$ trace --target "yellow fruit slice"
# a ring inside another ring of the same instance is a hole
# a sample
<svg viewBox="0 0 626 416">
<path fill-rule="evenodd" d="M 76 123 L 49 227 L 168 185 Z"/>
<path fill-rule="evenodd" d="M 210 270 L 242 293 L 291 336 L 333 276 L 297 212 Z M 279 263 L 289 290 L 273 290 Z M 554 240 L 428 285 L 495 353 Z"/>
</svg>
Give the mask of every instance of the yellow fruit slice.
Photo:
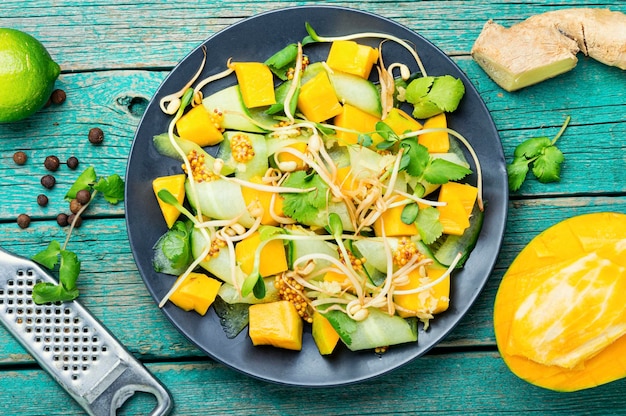
<svg viewBox="0 0 626 416">
<path fill-rule="evenodd" d="M 177 208 L 161 200 L 158 196 L 158 192 L 163 189 L 167 190 L 177 199 L 180 204 L 182 204 L 185 196 L 185 191 L 184 187 L 186 176 L 185 174 L 177 174 L 168 176 L 158 177 L 153 180 L 153 191 L 157 197 L 158 203 L 168 227 L 170 229 L 180 215 L 180 213 Z"/>
<path fill-rule="evenodd" d="M 623 304 L 626 291 L 626 215 L 615 213 L 596 213 L 574 217 L 557 224 L 534 238 L 516 258 L 502 280 L 496 298 L 494 310 L 494 326 L 497 344 L 504 360 L 513 373 L 533 384 L 554 390 L 571 391 L 594 387 L 626 376 L 626 309 Z"/>
</svg>

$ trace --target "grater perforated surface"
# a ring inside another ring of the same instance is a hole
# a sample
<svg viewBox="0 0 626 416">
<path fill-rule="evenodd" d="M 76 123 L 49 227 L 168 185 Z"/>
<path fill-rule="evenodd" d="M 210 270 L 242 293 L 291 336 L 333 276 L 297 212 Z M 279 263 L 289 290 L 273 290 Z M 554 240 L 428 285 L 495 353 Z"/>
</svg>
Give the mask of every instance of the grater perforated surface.
<svg viewBox="0 0 626 416">
<path fill-rule="evenodd" d="M 141 391 L 153 394 L 157 399 L 157 407 L 153 410 L 152 415 L 163 415 L 169 413 L 171 401 L 166 390 L 81 304 L 75 301 L 55 304 L 37 305 L 32 299 L 32 288 L 38 281 L 57 283 L 48 273 L 33 262 L 0 249 L 0 320 L 38 362 L 91 415 L 114 415 L 117 408 L 136 392 Z"/>
</svg>

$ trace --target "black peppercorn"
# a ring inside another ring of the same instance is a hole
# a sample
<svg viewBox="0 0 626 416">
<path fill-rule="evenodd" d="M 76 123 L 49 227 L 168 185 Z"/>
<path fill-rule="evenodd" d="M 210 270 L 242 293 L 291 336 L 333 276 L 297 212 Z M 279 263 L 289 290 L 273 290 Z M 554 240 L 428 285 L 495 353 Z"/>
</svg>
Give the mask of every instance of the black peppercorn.
<svg viewBox="0 0 626 416">
<path fill-rule="evenodd" d="M 44 162 L 44 165 L 47 170 L 51 171 L 55 171 L 59 168 L 60 162 L 58 157 L 54 155 L 49 155 L 51 156 L 47 156 Z"/>
<path fill-rule="evenodd" d="M 82 224 L 82 217 L 76 215 L 76 214 L 72 214 L 68 216 L 68 224 L 72 224 L 75 220 L 74 227 L 79 228 Z"/>
<path fill-rule="evenodd" d="M 76 199 L 81 205 L 85 205 L 86 204 L 90 201 L 91 197 L 91 195 L 89 191 L 84 189 L 79 191 L 78 191 L 76 195 Z"/>
<path fill-rule="evenodd" d="M 43 194 L 39 194 L 37 197 L 37 202 L 39 206 L 45 207 L 48 203 L 49 201 L 47 196 Z"/>
<path fill-rule="evenodd" d="M 74 198 L 70 202 L 70 211 L 74 214 L 75 214 L 82 208 L 82 204 L 78 202 L 78 200 Z"/>
<path fill-rule="evenodd" d="M 26 163 L 27 159 L 27 155 L 22 151 L 18 151 L 14 153 L 13 158 L 14 162 L 19 165 L 22 165 Z"/>
<path fill-rule="evenodd" d="M 31 220 L 30 216 L 26 214 L 19 214 L 17 218 L 17 223 L 19 227 L 23 229 L 27 228 L 30 224 Z"/>
<path fill-rule="evenodd" d="M 66 95 L 65 91 L 60 89 L 57 89 L 52 92 L 50 100 L 55 104 L 62 104 L 66 99 Z"/>
<path fill-rule="evenodd" d="M 61 213 L 57 215 L 56 220 L 59 226 L 63 227 L 68 225 L 68 215 L 64 213 Z"/>
<path fill-rule="evenodd" d="M 88 136 L 89 140 L 92 144 L 98 144 L 102 143 L 104 138 L 104 134 L 102 130 L 99 128 L 95 127 L 95 128 L 90 129 Z"/>
<path fill-rule="evenodd" d="M 49 189 L 53 188 L 56 182 L 56 180 L 54 176 L 47 174 L 49 175 L 44 175 L 41 179 L 41 183 L 45 188 Z"/>
<path fill-rule="evenodd" d="M 77 168 L 79 164 L 79 162 L 77 158 L 73 156 L 68 158 L 66 163 L 68 167 L 69 168 L 73 170 Z"/>
</svg>

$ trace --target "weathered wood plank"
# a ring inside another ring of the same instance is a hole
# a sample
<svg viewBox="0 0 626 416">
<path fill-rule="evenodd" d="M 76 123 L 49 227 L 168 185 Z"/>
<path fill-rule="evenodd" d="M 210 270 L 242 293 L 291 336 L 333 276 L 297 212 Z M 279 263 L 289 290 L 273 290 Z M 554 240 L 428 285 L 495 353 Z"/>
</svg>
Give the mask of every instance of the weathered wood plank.
<svg viewBox="0 0 626 416">
<path fill-rule="evenodd" d="M 187 416 L 217 414 L 250 415 L 254 414 L 273 415 L 381 415 L 385 414 L 406 415 L 419 414 L 476 415 L 528 414 L 572 415 L 576 414 L 595 415 L 618 414 L 626 411 L 623 399 L 624 380 L 573 394 L 564 394 L 540 389 L 517 378 L 509 371 L 496 353 L 454 353 L 425 356 L 412 362 L 406 366 L 380 378 L 358 384 L 334 388 L 305 389 L 271 384 L 252 379 L 209 361 L 147 364 L 148 369 L 167 386 L 175 400 L 173 414 Z M 16 415 L 83 415 L 82 410 L 43 371 L 32 369 L 16 369 L 0 372 L 0 413 Z M 155 403 L 151 396 L 139 395 L 130 400 L 117 414 L 124 415 L 146 415 Z"/>
<path fill-rule="evenodd" d="M 168 68 L 176 64 L 181 58 L 211 35 L 238 21 L 262 12 L 288 7 L 320 4 L 313 1 L 297 1 L 254 2 L 250 0 L 195 3 L 180 0 L 153 2 L 149 4 L 130 3 L 119 0 L 103 3 L 97 0 L 84 0 L 70 3 L 51 0 L 25 3 L 17 0 L 5 0 L 0 18 L 0 27 L 20 27 L 42 40 L 64 71 L 77 71 L 128 68 Z M 467 54 L 485 22 L 492 17 L 506 26 L 520 21 L 531 15 L 558 8 L 589 6 L 588 2 L 577 0 L 555 5 L 547 1 L 527 3 L 491 1 L 487 2 L 458 1 L 400 2 L 386 0 L 365 2 L 355 1 L 328 1 L 323 4 L 349 7 L 375 13 L 394 20 L 422 34 L 447 53 L 455 55 Z M 613 0 L 601 2 L 593 7 L 608 6 L 615 10 L 626 10 L 622 1 Z"/>
</svg>

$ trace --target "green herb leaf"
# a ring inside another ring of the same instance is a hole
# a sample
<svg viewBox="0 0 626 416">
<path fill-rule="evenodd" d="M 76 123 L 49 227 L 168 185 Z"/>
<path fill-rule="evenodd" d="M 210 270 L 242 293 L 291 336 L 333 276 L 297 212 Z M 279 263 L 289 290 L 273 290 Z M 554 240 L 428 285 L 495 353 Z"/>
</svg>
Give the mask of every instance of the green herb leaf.
<svg viewBox="0 0 626 416">
<path fill-rule="evenodd" d="M 531 159 L 538 156 L 543 152 L 545 148 L 552 145 L 551 140 L 546 137 L 538 137 L 534 138 L 531 138 L 525 141 L 516 147 L 514 154 L 514 158 L 519 158 L 523 157 L 527 159 Z"/>
<path fill-rule="evenodd" d="M 124 200 L 124 182 L 118 174 L 114 174 L 105 178 L 101 178 L 94 186 L 94 190 L 95 189 L 102 193 L 104 198 L 111 204 L 116 204 L 119 202 Z"/>
<path fill-rule="evenodd" d="M 180 221 L 176 221 L 170 230 L 169 230 L 158 239 L 153 248 L 153 253 L 152 264 L 155 271 L 175 275 L 179 275 L 186 270 L 193 260 L 192 257 L 190 243 L 190 232 L 186 223 Z"/>
<path fill-rule="evenodd" d="M 256 271 L 247 276 L 244 281 L 242 285 L 241 292 L 244 297 L 248 295 L 254 291 L 257 285 L 259 280 L 263 280 L 260 274 Z M 256 298 L 256 293 L 255 296 Z"/>
<path fill-rule="evenodd" d="M 92 185 L 94 184 L 97 178 L 94 166 L 90 166 L 81 173 L 65 196 L 66 200 L 70 201 L 75 198 L 77 193 L 81 190 L 90 190 Z"/>
<path fill-rule="evenodd" d="M 434 207 L 425 207 L 427 208 L 420 209 L 416 220 L 416 224 L 421 238 L 425 244 L 430 244 L 437 240 L 443 233 L 443 226 L 439 220 L 439 211 Z"/>
<path fill-rule="evenodd" d="M 32 298 L 35 303 L 39 305 L 47 303 L 71 301 L 77 298 L 79 294 L 78 289 L 66 290 L 63 286 L 47 282 L 39 282 L 33 286 Z"/>
<path fill-rule="evenodd" d="M 373 141 L 370 135 L 365 133 L 361 133 L 358 135 L 357 142 L 358 144 L 364 147 L 368 147 L 372 145 Z"/>
<path fill-rule="evenodd" d="M 408 84 L 405 94 L 406 101 L 414 105 L 413 116 L 420 119 L 428 118 L 444 112 L 450 112 L 456 110 L 465 92 L 465 88 L 461 80 L 448 75 L 435 77 L 429 76 L 415 79 Z"/>
<path fill-rule="evenodd" d="M 401 221 L 405 224 L 409 225 L 414 223 L 416 221 L 419 211 L 419 206 L 415 203 L 410 203 L 405 205 L 402 211 L 401 216 Z"/>
<path fill-rule="evenodd" d="M 61 260 L 59 270 L 59 280 L 61 285 L 68 291 L 74 291 L 76 288 L 76 282 L 80 272 L 80 267 L 81 263 L 75 253 L 67 250 L 62 250 L 60 253 Z"/>
<path fill-rule="evenodd" d="M 328 223 L 329 233 L 336 238 L 340 238 L 343 232 L 343 225 L 342 221 L 340 217 L 337 213 L 330 213 L 328 217 Z"/>
<path fill-rule="evenodd" d="M 301 42 L 303 47 L 304 46 L 308 44 L 319 42 L 319 36 L 308 22 L 305 22 L 305 28 L 308 34 Z"/>
<path fill-rule="evenodd" d="M 259 230 L 260 239 L 261 241 L 265 241 L 270 239 L 276 235 L 285 234 L 286 232 L 283 228 L 279 227 L 265 225 L 261 225 L 263 226 L 260 226 L 258 232 Z"/>
<path fill-rule="evenodd" d="M 283 193 L 284 200 L 283 203 L 283 210 L 285 214 L 299 222 L 306 224 L 311 222 L 316 218 L 320 210 L 326 210 L 328 185 L 316 174 L 310 175 L 303 171 L 295 171 L 284 181 L 283 186 L 288 187 L 304 189 L 311 188 L 315 188 L 309 192 L 297 193 Z"/>
<path fill-rule="evenodd" d="M 563 153 L 555 146 L 548 146 L 544 151 L 542 155 L 538 157 L 533 163 L 532 171 L 533 173 L 541 183 L 546 183 L 558 181 L 560 180 L 560 166 L 564 159 Z"/>
<path fill-rule="evenodd" d="M 427 181 L 433 184 L 444 184 L 451 180 L 459 180 L 471 173 L 471 170 L 466 167 L 449 161 L 444 159 L 437 158 L 431 160 L 431 162 L 424 171 L 423 178 Z"/>
<path fill-rule="evenodd" d="M 32 257 L 32 260 L 40 264 L 49 269 L 53 269 L 59 260 L 59 256 L 61 249 L 60 243 L 56 240 L 52 240 L 47 247 L 47 248 L 39 252 Z"/>
<path fill-rule="evenodd" d="M 258 299 L 262 299 L 265 297 L 266 293 L 266 289 L 265 282 L 263 278 L 258 278 L 260 279 L 257 279 L 256 283 L 253 288 L 253 295 Z"/>
<path fill-rule="evenodd" d="M 296 44 L 292 43 L 287 46 L 273 55 L 264 62 L 275 75 L 282 80 L 287 80 L 287 71 L 290 67 L 294 67 L 296 62 L 298 52 L 298 48 Z"/>
<path fill-rule="evenodd" d="M 410 175 L 418 178 L 421 177 L 429 162 L 430 156 L 426 147 L 418 143 L 416 138 L 407 138 L 400 143 L 405 152 L 402 159 L 400 167 L 401 170 L 406 170 Z"/>
<path fill-rule="evenodd" d="M 527 174 L 529 170 L 529 161 L 524 158 L 516 158 L 512 163 L 506 166 L 508 181 L 509 189 L 513 191 L 517 191 L 521 186 L 525 180 Z"/>
</svg>

